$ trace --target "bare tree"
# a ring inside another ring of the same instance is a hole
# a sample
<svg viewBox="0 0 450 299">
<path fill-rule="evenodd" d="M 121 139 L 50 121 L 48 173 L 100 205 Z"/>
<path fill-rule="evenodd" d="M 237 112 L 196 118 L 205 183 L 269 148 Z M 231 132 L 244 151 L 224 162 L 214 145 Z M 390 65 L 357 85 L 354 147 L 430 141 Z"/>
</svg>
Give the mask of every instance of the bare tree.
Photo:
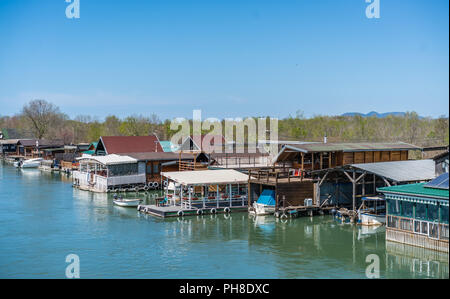
<svg viewBox="0 0 450 299">
<path fill-rule="evenodd" d="M 24 116 L 28 119 L 31 125 L 31 129 L 36 137 L 40 139 L 47 134 L 52 125 L 55 124 L 60 117 L 60 112 L 58 107 L 44 100 L 33 100 L 24 106 L 22 112 Z"/>
</svg>

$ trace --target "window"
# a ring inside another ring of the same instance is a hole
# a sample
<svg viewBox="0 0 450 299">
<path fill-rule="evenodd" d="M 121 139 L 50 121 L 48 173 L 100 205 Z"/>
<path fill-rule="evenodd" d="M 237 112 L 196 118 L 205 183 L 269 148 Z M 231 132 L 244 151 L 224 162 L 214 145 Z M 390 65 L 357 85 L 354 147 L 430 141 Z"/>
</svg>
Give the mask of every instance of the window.
<svg viewBox="0 0 450 299">
<path fill-rule="evenodd" d="M 428 234 L 428 222 L 422 221 L 421 224 L 421 233 L 424 234 Z"/>
<path fill-rule="evenodd" d="M 399 215 L 400 213 L 400 205 L 398 200 L 390 199 L 387 200 L 388 208 L 388 214 L 391 215 Z"/>
<path fill-rule="evenodd" d="M 439 208 L 438 206 L 433 204 L 429 204 L 428 207 L 427 215 L 427 219 L 432 222 L 440 220 L 439 219 Z"/>
<path fill-rule="evenodd" d="M 412 218 L 413 216 L 413 210 L 414 204 L 411 202 L 406 201 L 402 201 L 401 204 L 401 216 L 403 217 Z"/>
<path fill-rule="evenodd" d="M 425 204 L 420 203 L 416 203 L 415 214 L 415 218 L 417 219 L 421 219 L 426 220 L 427 218 L 427 205 Z"/>
<path fill-rule="evenodd" d="M 441 219 L 440 221 L 441 223 L 445 223 L 448 224 L 449 222 L 449 207 L 447 206 L 440 206 Z"/>
<path fill-rule="evenodd" d="M 153 173 L 155 174 L 159 173 L 159 166 L 156 162 L 154 165 L 153 163 Z"/>
</svg>

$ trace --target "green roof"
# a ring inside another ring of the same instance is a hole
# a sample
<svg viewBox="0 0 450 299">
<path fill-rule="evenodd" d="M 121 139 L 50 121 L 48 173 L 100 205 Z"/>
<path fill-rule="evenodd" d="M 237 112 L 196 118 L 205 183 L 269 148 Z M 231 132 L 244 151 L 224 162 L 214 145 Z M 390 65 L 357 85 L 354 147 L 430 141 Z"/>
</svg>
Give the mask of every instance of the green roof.
<svg viewBox="0 0 450 299">
<path fill-rule="evenodd" d="M 159 142 L 164 152 L 172 152 L 176 150 L 177 150 L 178 146 L 176 146 L 170 141 L 161 141 Z"/>
<path fill-rule="evenodd" d="M 378 188 L 377 190 L 384 193 L 393 193 L 407 195 L 419 196 L 436 198 L 441 199 L 449 199 L 449 190 L 442 189 L 430 188 L 425 187 L 426 183 L 418 183 L 416 184 L 410 184 L 387 187 Z"/>
<path fill-rule="evenodd" d="M 88 150 L 86 151 L 82 151 L 83 155 L 84 154 L 94 155 L 95 151 L 96 150 Z"/>
</svg>

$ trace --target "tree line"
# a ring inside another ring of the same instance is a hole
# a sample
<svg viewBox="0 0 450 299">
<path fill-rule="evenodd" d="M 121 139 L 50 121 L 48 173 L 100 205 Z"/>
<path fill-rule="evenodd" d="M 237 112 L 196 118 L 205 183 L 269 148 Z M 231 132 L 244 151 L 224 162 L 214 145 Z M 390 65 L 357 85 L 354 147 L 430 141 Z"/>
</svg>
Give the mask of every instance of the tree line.
<svg viewBox="0 0 450 299">
<path fill-rule="evenodd" d="M 384 118 L 355 116 L 316 116 L 308 118 L 304 117 L 302 112 L 297 112 L 296 116 L 290 116 L 278 121 L 278 135 L 280 140 L 321 141 L 326 135 L 328 142 L 392 142 L 401 141 L 421 146 L 449 145 L 449 118 L 445 116 L 434 118 L 422 118 L 415 112 L 408 112 L 403 115 L 390 115 Z M 167 140 L 177 132 L 170 129 L 171 120 L 161 120 L 155 113 L 148 116 L 140 115 L 133 115 L 123 118 L 112 115 L 108 116 L 102 121 L 90 116 L 79 116 L 72 118 L 60 111 L 59 107 L 45 100 L 34 100 L 25 104 L 21 112 L 11 116 L 0 116 L 0 130 L 5 129 L 15 133 L 17 138 L 61 139 L 67 144 L 85 143 L 99 140 L 99 136 L 143 136 L 155 133 L 162 140 Z"/>
</svg>

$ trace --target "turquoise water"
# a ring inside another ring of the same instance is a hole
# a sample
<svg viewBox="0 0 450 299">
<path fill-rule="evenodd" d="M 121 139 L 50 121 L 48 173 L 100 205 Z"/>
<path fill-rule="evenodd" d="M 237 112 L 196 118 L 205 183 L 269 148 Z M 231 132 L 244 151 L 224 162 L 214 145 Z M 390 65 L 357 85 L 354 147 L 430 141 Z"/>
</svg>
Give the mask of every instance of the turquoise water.
<svg viewBox="0 0 450 299">
<path fill-rule="evenodd" d="M 269 216 L 255 218 L 245 213 L 234 213 L 229 216 L 221 215 L 192 217 L 165 220 L 138 213 L 135 209 L 117 207 L 113 205 L 111 195 L 89 193 L 72 188 L 70 179 L 64 175 L 48 173 L 37 170 L 18 170 L 8 164 L 0 164 L 0 278 L 65 278 L 66 255 L 77 254 L 80 259 L 80 278 L 364 278 L 367 265 L 366 256 L 376 253 L 380 262 L 380 277 L 385 278 L 448 278 L 448 256 L 390 243 L 386 244 L 384 229 L 363 231 L 361 227 L 349 225 L 339 225 L 329 216 L 306 217 L 282 221 Z M 151 203 L 153 194 L 133 194 L 128 197 L 140 197 Z"/>
</svg>

